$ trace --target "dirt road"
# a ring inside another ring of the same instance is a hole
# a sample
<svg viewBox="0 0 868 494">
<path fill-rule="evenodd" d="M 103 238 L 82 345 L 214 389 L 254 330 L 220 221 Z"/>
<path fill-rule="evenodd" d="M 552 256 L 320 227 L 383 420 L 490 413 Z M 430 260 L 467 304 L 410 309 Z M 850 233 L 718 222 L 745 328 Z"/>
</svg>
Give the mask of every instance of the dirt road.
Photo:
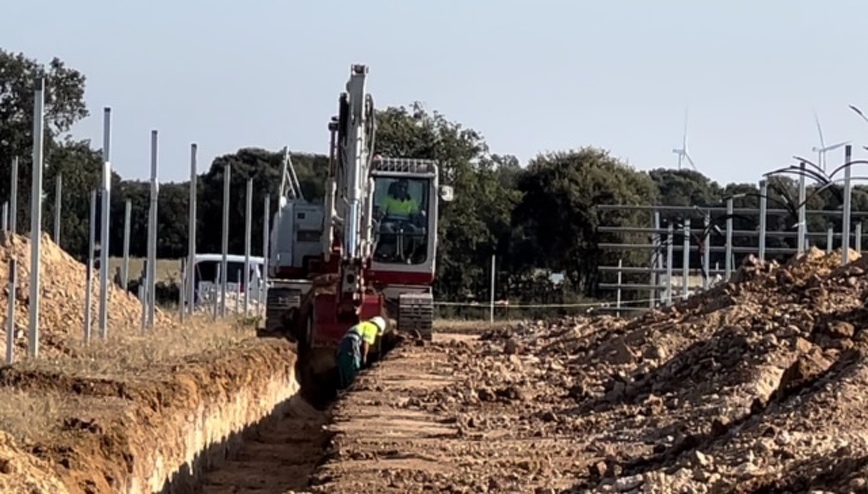
<svg viewBox="0 0 868 494">
<path fill-rule="evenodd" d="M 491 492 L 556 492 L 550 489 L 570 487 L 570 480 L 561 477 L 560 473 L 571 469 L 576 459 L 574 453 L 575 437 L 555 435 L 555 426 L 536 416 L 523 403 L 522 390 L 514 386 L 496 390 L 470 385 L 466 382 L 486 359 L 473 357 L 482 348 L 476 336 L 437 334 L 434 342 L 423 346 L 407 345 L 398 348 L 356 382 L 351 392 L 336 405 L 331 430 L 335 433 L 332 457 L 316 472 L 313 482 L 315 491 L 334 493 Z"/>
</svg>

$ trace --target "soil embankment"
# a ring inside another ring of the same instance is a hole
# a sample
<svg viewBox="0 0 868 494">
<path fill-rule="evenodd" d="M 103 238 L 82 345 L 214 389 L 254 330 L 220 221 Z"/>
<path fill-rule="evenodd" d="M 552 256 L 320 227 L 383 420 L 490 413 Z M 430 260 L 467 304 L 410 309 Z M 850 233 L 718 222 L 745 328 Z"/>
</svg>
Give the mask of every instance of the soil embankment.
<svg viewBox="0 0 868 494">
<path fill-rule="evenodd" d="M 658 492 L 787 492 L 821 489 L 833 492 L 868 491 L 868 418 L 864 393 L 868 380 L 868 262 L 853 251 L 850 264 L 840 267 L 840 256 L 812 252 L 784 266 L 748 260 L 731 282 L 668 308 L 629 320 L 606 317 L 577 317 L 462 335 L 435 334 L 435 341 L 408 340 L 375 364 L 325 414 L 299 401 L 300 381 L 308 375 L 291 342 L 274 338 L 252 338 L 241 329 L 191 326 L 134 337 L 115 330 L 116 338 L 83 347 L 47 324 L 49 356 L 0 370 L 0 421 L 10 435 L 0 434 L 0 491 L 80 493 L 125 492 L 287 492 L 298 491 L 370 493 L 457 492 Z M 327 391 L 329 385 L 315 382 L 308 390 Z"/>
<path fill-rule="evenodd" d="M 749 259 L 731 282 L 671 307 L 630 320 L 607 317 L 576 317 L 491 331 L 474 340 L 455 341 L 438 334 L 433 344 L 401 347 L 359 381 L 335 407 L 332 429 L 336 434 L 328 460 L 314 475 L 315 492 L 391 493 L 440 492 L 529 492 L 537 494 L 576 492 L 849 492 L 868 492 L 868 417 L 864 392 L 868 379 L 868 261 L 851 252 L 852 263 L 840 267 L 840 255 L 814 251 L 784 266 Z"/>
<path fill-rule="evenodd" d="M 71 493 L 134 492 L 187 492 L 200 481 L 198 477 L 204 469 L 217 467 L 240 444 L 246 431 L 271 416 L 281 416 L 293 407 L 292 398 L 297 395 L 299 386 L 295 379 L 295 349 L 287 342 L 278 340 L 246 341 L 230 352 L 212 352 L 189 357 L 167 367 L 124 380 L 88 379 L 36 371 L 22 371 L 13 367 L 0 370 L 0 383 L 35 396 L 53 396 L 78 403 L 75 409 L 56 410 L 58 429 L 50 435 L 27 440 L 19 447 L 51 466 L 55 475 Z"/>
</svg>

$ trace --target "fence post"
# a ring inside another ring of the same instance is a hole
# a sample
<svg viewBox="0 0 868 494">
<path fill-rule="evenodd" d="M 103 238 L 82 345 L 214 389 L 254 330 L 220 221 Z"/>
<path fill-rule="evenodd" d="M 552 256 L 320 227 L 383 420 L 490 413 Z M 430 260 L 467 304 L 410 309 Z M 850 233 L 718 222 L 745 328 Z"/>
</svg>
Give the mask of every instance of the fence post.
<svg viewBox="0 0 868 494">
<path fill-rule="evenodd" d="M 0 228 L 4 232 L 9 231 L 9 202 L 4 202 L 2 206 L 2 224 L 0 224 Z"/>
<path fill-rule="evenodd" d="M 491 258 L 490 289 L 490 298 L 489 321 L 492 325 L 494 322 L 495 299 L 496 271 L 496 255 L 492 254 Z"/>
<path fill-rule="evenodd" d="M 250 283 L 251 279 L 250 272 L 250 262 L 252 238 L 251 239 L 252 228 L 253 182 L 253 178 L 247 180 L 246 196 L 244 253 L 245 257 L 243 279 L 244 296 L 243 307 L 244 315 L 246 318 L 249 314 L 250 294 Z"/>
<path fill-rule="evenodd" d="M 31 223 L 30 228 L 31 250 L 29 313 L 29 355 L 34 358 L 38 357 L 39 351 L 39 338 L 40 280 L 40 273 L 42 218 L 42 206 L 44 155 L 45 91 L 45 77 L 40 77 L 36 82 L 37 86 L 34 95 L 34 118 L 32 155 L 31 206 Z"/>
<path fill-rule="evenodd" d="M 666 301 L 667 305 L 672 305 L 673 301 L 672 290 L 673 292 L 673 282 L 672 278 L 673 274 L 674 244 L 674 224 L 670 221 L 667 228 L 667 243 L 666 266 L 666 274 L 667 278 L 666 289 Z"/>
<path fill-rule="evenodd" d="M 702 262 L 705 275 L 703 282 L 703 288 L 708 289 L 710 285 L 711 281 L 710 258 L 711 260 L 711 244 L 710 240 L 711 234 L 711 213 L 707 209 L 704 216 L 704 249 Z"/>
<path fill-rule="evenodd" d="M 14 234 L 17 233 L 17 213 L 18 207 L 17 194 L 19 182 L 18 175 L 19 159 L 17 156 L 13 158 L 11 168 L 11 187 L 9 205 L 9 231 Z"/>
<path fill-rule="evenodd" d="M 86 273 L 85 315 L 84 320 L 84 340 L 86 344 L 90 342 L 91 338 L 92 322 L 92 288 L 96 226 L 95 222 L 96 218 L 96 204 L 97 190 L 91 190 L 90 205 L 89 235 L 88 254 Z"/>
<path fill-rule="evenodd" d="M 231 174 L 231 164 L 224 167 L 223 185 L 222 220 L 222 227 L 221 250 L 222 255 L 221 268 L 221 292 L 220 313 L 221 317 L 226 317 L 226 301 L 228 277 L 226 273 L 228 273 L 228 245 L 230 200 Z"/>
<path fill-rule="evenodd" d="M 264 321 L 267 311 L 266 307 L 267 305 L 268 281 L 269 267 L 270 263 L 269 256 L 270 230 L 270 195 L 266 194 L 264 201 L 263 230 L 263 265 L 260 280 L 261 315 Z"/>
<path fill-rule="evenodd" d="M 622 274 L 623 262 L 622 258 L 619 258 L 618 263 L 617 279 L 617 283 L 618 287 L 616 293 L 616 306 L 617 310 L 616 313 L 620 318 L 621 312 L 621 307 L 622 291 L 620 286 L 622 285 Z"/>
<path fill-rule="evenodd" d="M 9 294 L 7 300 L 6 342 L 7 346 L 6 355 L 6 365 L 12 365 L 14 361 L 15 325 L 15 313 L 17 285 L 17 260 L 13 258 L 9 260 L 8 268 L 9 270 Z"/>
<path fill-rule="evenodd" d="M 181 322 L 184 322 L 185 317 L 185 306 L 186 284 L 187 280 L 186 265 L 187 265 L 186 258 L 182 258 L 180 262 L 179 285 L 179 293 L 178 297 L 179 307 L 179 318 Z"/>
<path fill-rule="evenodd" d="M 726 203 L 726 207 L 727 211 L 725 239 L 726 244 L 725 251 L 725 280 L 728 281 L 731 279 L 732 275 L 734 261 L 733 256 L 732 244 L 733 228 L 733 217 L 734 201 L 732 197 L 728 197 Z"/>
<path fill-rule="evenodd" d="M 237 272 L 237 281 L 235 287 L 235 315 L 237 316 L 240 312 L 241 290 L 242 271 L 239 269 Z"/>
<path fill-rule="evenodd" d="M 854 248 L 861 256 L 862 252 L 862 225 L 861 220 L 855 224 L 855 243 Z"/>
<path fill-rule="evenodd" d="M 759 226 L 758 253 L 760 261 L 765 261 L 766 240 L 767 224 L 767 201 L 768 185 L 767 181 L 764 179 L 760 181 Z"/>
<path fill-rule="evenodd" d="M 687 299 L 690 293 L 689 286 L 690 249 L 691 244 L 690 240 L 691 230 L 691 218 L 684 219 L 683 231 L 682 278 L 682 295 L 683 299 Z"/>
<path fill-rule="evenodd" d="M 55 180 L 55 194 L 54 229 L 53 239 L 56 245 L 60 246 L 61 227 L 62 205 L 62 174 L 58 173 Z"/>
<path fill-rule="evenodd" d="M 651 265 L 652 270 L 650 274 L 650 284 L 652 287 L 649 293 L 649 308 L 654 309 L 656 302 L 658 293 L 657 288 L 659 284 L 658 278 L 660 265 L 659 261 L 661 256 L 660 249 L 661 247 L 660 234 L 656 231 L 660 229 L 660 212 L 655 210 L 653 214 L 653 227 L 655 231 L 652 235 L 652 242 L 654 246 Z"/>
<path fill-rule="evenodd" d="M 832 224 L 830 224 L 829 226 L 828 224 L 826 239 L 827 240 L 826 253 L 831 253 L 833 250 L 833 244 L 834 228 Z"/>
<path fill-rule="evenodd" d="M 849 256 L 849 250 L 851 243 L 851 229 L 852 191 L 851 166 L 846 166 L 844 170 L 844 192 L 842 218 L 842 264 L 846 264 L 850 261 Z M 851 163 L 852 148 L 849 144 L 845 146 L 845 163 Z"/>
</svg>

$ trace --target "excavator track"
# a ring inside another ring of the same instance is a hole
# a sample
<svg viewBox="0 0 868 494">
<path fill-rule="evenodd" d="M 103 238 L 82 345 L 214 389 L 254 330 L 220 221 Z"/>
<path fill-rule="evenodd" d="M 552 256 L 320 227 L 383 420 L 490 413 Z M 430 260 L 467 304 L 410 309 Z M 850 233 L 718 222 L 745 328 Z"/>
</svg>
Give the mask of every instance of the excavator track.
<svg viewBox="0 0 868 494">
<path fill-rule="evenodd" d="M 399 295 L 398 304 L 397 325 L 400 332 L 410 333 L 413 332 L 418 333 L 425 340 L 431 341 L 433 337 L 433 328 L 434 310 L 433 295 L 430 293 L 406 293 Z"/>
<path fill-rule="evenodd" d="M 266 307 L 265 330 L 270 333 L 280 332 L 286 324 L 286 317 L 291 314 L 291 310 L 300 308 L 302 296 L 302 291 L 291 287 L 274 286 L 267 293 Z"/>
</svg>

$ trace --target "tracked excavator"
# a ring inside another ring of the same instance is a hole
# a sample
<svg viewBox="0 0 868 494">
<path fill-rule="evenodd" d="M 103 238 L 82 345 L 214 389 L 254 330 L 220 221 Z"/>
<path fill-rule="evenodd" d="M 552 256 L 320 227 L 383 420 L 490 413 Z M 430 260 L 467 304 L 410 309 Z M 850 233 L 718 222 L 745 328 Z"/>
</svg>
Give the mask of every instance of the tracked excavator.
<svg viewBox="0 0 868 494">
<path fill-rule="evenodd" d="M 349 327 L 361 320 L 379 315 L 393 321 L 393 328 L 400 332 L 414 332 L 422 338 L 431 340 L 433 332 L 433 285 L 437 250 L 438 203 L 452 199 L 452 188 L 439 185 L 438 162 L 430 160 L 374 156 L 376 125 L 373 97 L 366 92 L 367 65 L 352 65 L 345 92 L 340 93 L 337 115 L 329 121 L 330 145 L 324 202 L 318 203 L 304 199 L 288 152 L 284 150 L 280 203 L 271 224 L 271 242 L 268 256 L 269 284 L 266 306 L 266 328 L 269 332 L 288 333 L 305 352 L 319 351 L 329 366 L 337 344 Z"/>
</svg>

